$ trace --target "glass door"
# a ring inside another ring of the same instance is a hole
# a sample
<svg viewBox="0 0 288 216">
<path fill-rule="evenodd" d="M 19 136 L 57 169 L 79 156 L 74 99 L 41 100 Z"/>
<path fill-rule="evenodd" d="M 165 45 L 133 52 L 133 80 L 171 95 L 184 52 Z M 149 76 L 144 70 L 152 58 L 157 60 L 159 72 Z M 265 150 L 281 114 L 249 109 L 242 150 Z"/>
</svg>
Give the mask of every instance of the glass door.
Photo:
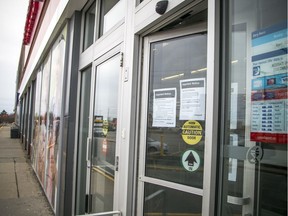
<svg viewBox="0 0 288 216">
<path fill-rule="evenodd" d="M 142 114 L 140 137 L 141 141 L 139 175 L 139 206 L 137 215 L 201 215 L 203 190 L 204 157 L 205 135 L 205 115 L 206 93 L 207 35 L 205 24 L 200 24 L 185 29 L 159 33 L 145 38 L 143 79 Z"/>
<path fill-rule="evenodd" d="M 93 113 L 91 117 L 92 123 L 90 128 L 91 132 L 91 141 L 89 147 L 89 154 L 88 165 L 90 170 L 89 197 L 89 213 L 109 212 L 114 210 L 115 176 L 115 172 L 118 170 L 116 153 L 117 149 L 117 120 L 119 88 L 120 68 L 120 55 L 117 55 L 96 66 L 95 71 L 95 87 L 94 96 Z"/>
<path fill-rule="evenodd" d="M 81 73 L 81 82 L 80 95 L 78 144 L 76 200 L 75 211 L 77 215 L 93 214 L 94 215 L 121 215 L 120 211 L 114 210 L 117 208 L 114 201 L 117 187 L 115 175 L 118 170 L 117 159 L 116 153 L 118 148 L 117 137 L 117 121 L 119 93 L 120 73 L 120 55 L 116 55 L 114 50 L 111 55 L 102 60 L 96 61 L 95 67 L 89 67 Z"/>
<path fill-rule="evenodd" d="M 88 161 L 87 152 L 87 139 L 89 142 L 89 123 L 90 103 L 90 99 L 92 70 L 91 66 L 84 70 L 81 74 L 80 102 L 79 105 L 79 126 L 78 141 L 77 174 L 76 205 L 75 210 L 77 215 L 86 214 L 88 205 L 87 202 L 89 188 L 86 183 L 90 177 L 86 174 L 90 174 L 90 170 L 87 165 Z"/>
<path fill-rule="evenodd" d="M 219 197 L 220 202 L 218 215 L 224 216 L 228 215 L 259 216 L 278 216 L 287 215 L 287 122 L 288 118 L 287 87 L 287 11 L 287 0 L 280 0 L 276 2 L 267 0 L 255 0 L 233 1 L 225 1 L 226 27 L 226 32 L 223 33 L 224 41 L 223 66 L 224 64 L 223 77 L 223 96 L 224 102 L 222 107 L 223 115 L 222 129 L 223 135 L 221 143 L 223 164 L 220 184 L 221 188 Z"/>
</svg>

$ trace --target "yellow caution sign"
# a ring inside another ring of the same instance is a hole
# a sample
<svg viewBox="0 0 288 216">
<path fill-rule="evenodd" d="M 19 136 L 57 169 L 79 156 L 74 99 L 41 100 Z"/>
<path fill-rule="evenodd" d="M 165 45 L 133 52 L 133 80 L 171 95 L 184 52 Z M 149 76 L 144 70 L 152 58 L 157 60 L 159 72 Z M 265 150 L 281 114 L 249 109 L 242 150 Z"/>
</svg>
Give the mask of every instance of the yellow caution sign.
<svg viewBox="0 0 288 216">
<path fill-rule="evenodd" d="M 190 121 L 186 121 L 182 127 L 182 137 L 185 142 L 186 143 L 190 145 L 194 145 L 200 142 L 200 141 L 202 137 L 203 130 L 202 127 L 199 122 L 198 122 L 194 120 L 188 120 Z"/>
</svg>

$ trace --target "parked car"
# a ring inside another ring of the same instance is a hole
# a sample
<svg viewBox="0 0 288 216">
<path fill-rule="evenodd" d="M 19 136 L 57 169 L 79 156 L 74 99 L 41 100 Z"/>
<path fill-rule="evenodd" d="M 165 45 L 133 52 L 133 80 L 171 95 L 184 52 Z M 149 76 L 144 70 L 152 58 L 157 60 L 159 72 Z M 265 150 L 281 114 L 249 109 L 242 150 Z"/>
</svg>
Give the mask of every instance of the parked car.
<svg viewBox="0 0 288 216">
<path fill-rule="evenodd" d="M 149 137 L 147 137 L 147 149 L 149 153 L 156 152 L 160 152 L 161 150 L 161 142 L 157 140 L 155 140 Z M 163 152 L 166 153 L 168 152 L 168 145 L 165 143 L 163 143 Z"/>
</svg>

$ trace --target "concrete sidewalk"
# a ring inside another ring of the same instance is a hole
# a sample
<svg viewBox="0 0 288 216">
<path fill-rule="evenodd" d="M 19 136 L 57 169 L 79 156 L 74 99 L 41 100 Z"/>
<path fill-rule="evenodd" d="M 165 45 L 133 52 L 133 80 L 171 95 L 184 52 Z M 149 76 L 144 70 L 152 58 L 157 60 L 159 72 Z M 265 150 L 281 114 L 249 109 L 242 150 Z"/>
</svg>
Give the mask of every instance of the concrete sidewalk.
<svg viewBox="0 0 288 216">
<path fill-rule="evenodd" d="M 24 150 L 19 139 L 10 139 L 10 126 L 5 126 L 0 128 L 0 216 L 52 216 L 54 215 L 38 181 Z"/>
</svg>

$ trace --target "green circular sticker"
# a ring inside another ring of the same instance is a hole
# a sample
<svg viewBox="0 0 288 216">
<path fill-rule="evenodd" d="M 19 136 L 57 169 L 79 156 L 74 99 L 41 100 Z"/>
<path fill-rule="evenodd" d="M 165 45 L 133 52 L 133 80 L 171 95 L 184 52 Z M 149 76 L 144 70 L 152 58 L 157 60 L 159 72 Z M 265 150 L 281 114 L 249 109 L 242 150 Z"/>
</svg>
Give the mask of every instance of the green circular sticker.
<svg viewBox="0 0 288 216">
<path fill-rule="evenodd" d="M 186 121 L 182 127 L 182 137 L 185 142 L 186 143 L 190 145 L 194 145 L 198 143 L 199 143 L 202 137 L 202 131 L 203 133 L 202 127 L 199 122 L 198 122 L 194 120 L 188 120 L 190 121 Z"/>
<path fill-rule="evenodd" d="M 200 158 L 197 152 L 193 150 L 189 150 L 185 152 L 184 153 L 182 156 L 182 164 L 185 169 L 190 172 L 194 172 L 195 171 L 199 168 L 200 164 Z"/>
</svg>

